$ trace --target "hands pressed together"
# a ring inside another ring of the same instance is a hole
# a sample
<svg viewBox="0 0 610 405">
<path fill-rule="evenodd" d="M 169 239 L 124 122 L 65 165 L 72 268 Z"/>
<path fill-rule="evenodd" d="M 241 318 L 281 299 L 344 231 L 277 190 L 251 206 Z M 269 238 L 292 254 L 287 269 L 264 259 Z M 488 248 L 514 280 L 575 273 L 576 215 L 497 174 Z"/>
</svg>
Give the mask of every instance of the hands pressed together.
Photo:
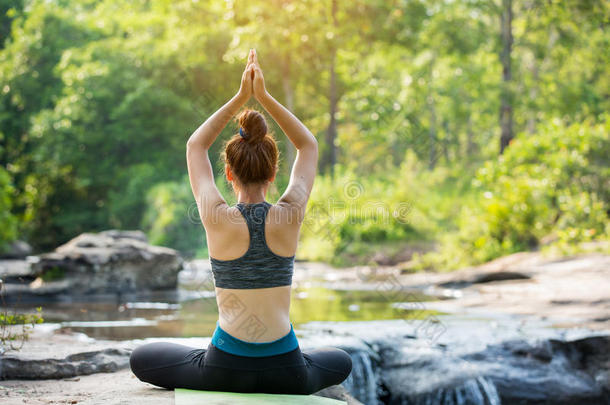
<svg viewBox="0 0 610 405">
<path fill-rule="evenodd" d="M 255 49 L 251 49 L 249 53 L 246 67 L 242 75 L 241 84 L 238 95 L 245 103 L 253 95 L 260 102 L 262 98 L 266 93 L 263 74 L 258 61 Z"/>
</svg>

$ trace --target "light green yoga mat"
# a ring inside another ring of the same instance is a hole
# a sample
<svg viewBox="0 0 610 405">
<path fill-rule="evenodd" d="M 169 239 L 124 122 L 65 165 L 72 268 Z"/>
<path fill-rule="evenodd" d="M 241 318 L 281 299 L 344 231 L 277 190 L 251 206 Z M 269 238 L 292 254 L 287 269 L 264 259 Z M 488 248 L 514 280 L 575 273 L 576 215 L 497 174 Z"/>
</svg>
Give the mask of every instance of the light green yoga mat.
<svg viewBox="0 0 610 405">
<path fill-rule="evenodd" d="M 313 395 L 293 395 L 273 394 L 251 393 L 240 393 L 209 391 L 202 391 L 183 389 L 175 389 L 175 405 L 218 405 L 222 404 L 239 405 L 269 404 L 296 405 L 348 405 L 345 401 L 336 400 Z"/>
</svg>

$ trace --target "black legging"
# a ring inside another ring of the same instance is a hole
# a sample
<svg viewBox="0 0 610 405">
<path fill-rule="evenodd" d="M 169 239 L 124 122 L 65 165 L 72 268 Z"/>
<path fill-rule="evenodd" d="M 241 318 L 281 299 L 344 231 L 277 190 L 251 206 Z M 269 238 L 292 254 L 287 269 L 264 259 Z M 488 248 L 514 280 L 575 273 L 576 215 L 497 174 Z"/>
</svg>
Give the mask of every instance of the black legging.
<svg viewBox="0 0 610 405">
<path fill-rule="evenodd" d="M 210 343 L 207 349 L 200 349 L 173 343 L 159 342 L 146 344 L 135 349 L 131 354 L 130 361 L 131 370 L 141 380 L 167 389 L 182 388 L 201 390 L 252 393 L 293 394 L 309 395 L 327 387 L 342 383 L 352 371 L 352 363 L 350 355 L 342 349 L 329 347 L 320 348 L 301 352 L 299 347 L 287 353 L 266 357 L 247 357 L 235 355 L 221 350 Z"/>
</svg>

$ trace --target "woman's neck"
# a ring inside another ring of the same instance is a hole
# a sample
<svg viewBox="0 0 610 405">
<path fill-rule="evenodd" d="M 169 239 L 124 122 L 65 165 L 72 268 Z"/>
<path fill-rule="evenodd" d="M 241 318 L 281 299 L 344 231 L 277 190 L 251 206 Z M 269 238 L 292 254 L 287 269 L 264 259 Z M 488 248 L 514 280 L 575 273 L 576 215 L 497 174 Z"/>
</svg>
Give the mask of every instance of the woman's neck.
<svg viewBox="0 0 610 405">
<path fill-rule="evenodd" d="M 266 201 L 265 196 L 266 195 L 262 192 L 253 194 L 240 192 L 238 195 L 237 202 L 245 204 L 249 204 L 258 203 Z"/>
<path fill-rule="evenodd" d="M 265 182 L 261 184 L 250 184 L 246 185 L 234 183 L 232 183 L 233 189 L 237 196 L 237 203 L 249 204 L 260 203 L 266 201 L 266 194 L 271 182 Z"/>
</svg>

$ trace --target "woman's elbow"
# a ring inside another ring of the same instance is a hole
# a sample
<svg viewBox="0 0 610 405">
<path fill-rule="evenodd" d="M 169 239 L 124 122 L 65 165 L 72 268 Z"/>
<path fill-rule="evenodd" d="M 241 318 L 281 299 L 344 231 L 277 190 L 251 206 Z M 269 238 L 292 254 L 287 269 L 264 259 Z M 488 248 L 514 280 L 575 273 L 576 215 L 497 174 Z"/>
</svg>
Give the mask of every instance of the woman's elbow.
<svg viewBox="0 0 610 405">
<path fill-rule="evenodd" d="M 186 145 L 187 153 L 189 150 L 194 151 L 192 150 L 201 151 L 205 149 L 206 149 L 202 143 L 196 140 L 191 137 L 187 141 Z"/>
<path fill-rule="evenodd" d="M 306 144 L 305 147 L 311 149 L 316 155 L 318 152 L 318 142 L 316 138 L 312 136 L 311 141 Z"/>
<path fill-rule="evenodd" d="M 200 144 L 195 142 L 187 141 L 186 147 L 186 151 L 187 161 L 193 159 L 197 159 L 203 156 L 207 155 L 208 150 Z"/>
<path fill-rule="evenodd" d="M 317 152 L 318 148 L 318 142 L 314 135 L 310 133 L 311 136 L 308 137 L 307 141 L 302 144 L 298 149 L 309 149 L 313 151 Z"/>
</svg>

